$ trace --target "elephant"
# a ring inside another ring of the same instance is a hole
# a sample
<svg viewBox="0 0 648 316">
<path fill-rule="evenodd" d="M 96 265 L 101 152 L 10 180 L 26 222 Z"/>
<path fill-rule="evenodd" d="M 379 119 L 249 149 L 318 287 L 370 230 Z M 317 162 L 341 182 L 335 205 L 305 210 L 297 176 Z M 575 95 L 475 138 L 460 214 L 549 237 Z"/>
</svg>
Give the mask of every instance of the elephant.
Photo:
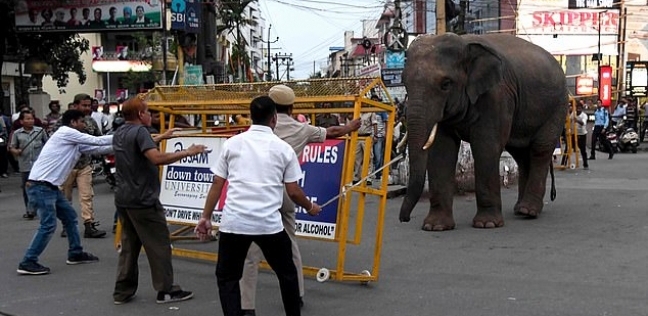
<svg viewBox="0 0 648 316">
<path fill-rule="evenodd" d="M 408 96 L 406 119 L 408 130 L 407 137 L 410 171 L 406 194 L 402 203 L 399 216 L 400 222 L 409 222 L 412 211 L 421 197 L 427 170 L 429 189 L 429 211 L 423 222 L 422 230 L 441 231 L 454 229 L 453 200 L 456 185 L 454 178 L 461 139 L 469 143 L 474 157 L 476 212 L 471 225 L 476 228 L 495 228 L 503 226 L 499 171 L 499 159 L 504 150 L 508 151 L 518 165 L 519 172 L 517 201 L 514 207 L 514 215 L 537 219 L 542 210 L 548 171 L 552 176 L 551 199 L 555 198 L 555 185 L 553 172 L 552 155 L 564 126 L 569 98 L 564 71 L 555 58 L 542 48 L 522 39 L 506 34 L 460 35 L 449 33 L 441 35 L 419 35 L 407 50 L 407 58 L 402 77 Z"/>
</svg>

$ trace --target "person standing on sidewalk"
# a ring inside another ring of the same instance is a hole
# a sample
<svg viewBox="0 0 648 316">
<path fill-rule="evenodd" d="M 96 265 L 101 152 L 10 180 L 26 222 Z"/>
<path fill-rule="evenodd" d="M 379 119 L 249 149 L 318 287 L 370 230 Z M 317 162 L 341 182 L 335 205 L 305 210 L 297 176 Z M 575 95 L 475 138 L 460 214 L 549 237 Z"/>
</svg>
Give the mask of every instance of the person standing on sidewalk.
<svg viewBox="0 0 648 316">
<path fill-rule="evenodd" d="M 157 293 L 156 303 L 167 303 L 187 300 L 193 297 L 192 292 L 182 290 L 179 286 L 174 284 L 170 234 L 168 229 L 164 210 L 159 200 L 160 188 L 159 171 L 158 166 L 172 163 L 184 158 L 206 152 L 205 145 L 193 145 L 185 150 L 169 153 L 161 153 L 156 146 L 161 140 L 171 138 L 176 129 L 171 129 L 153 138 L 148 129 L 151 124 L 151 115 L 145 102 L 137 97 L 124 102 L 122 111 L 126 123 L 114 132 L 115 161 L 116 171 L 115 204 L 122 226 L 121 243 L 122 247 L 118 258 L 117 276 L 113 293 L 114 304 L 119 305 L 129 302 L 135 295 L 138 285 L 138 260 L 141 248 L 144 247 L 149 263 L 153 286 Z"/>
<path fill-rule="evenodd" d="M 319 214 L 321 208 L 305 196 L 298 181 L 303 177 L 297 156 L 291 146 L 272 133 L 279 122 L 275 103 L 270 97 L 262 96 L 254 99 L 250 105 L 252 125 L 247 131 L 230 138 L 222 145 L 222 150 L 216 163 L 211 169 L 214 174 L 214 179 L 207 196 L 203 213 L 195 229 L 196 233 L 201 240 L 206 240 L 210 235 L 212 215 L 226 181 L 228 181 L 227 192 L 219 232 L 218 262 L 216 272 L 220 300 L 224 316 L 242 316 L 240 285 L 246 255 L 253 241 L 259 246 L 278 278 L 285 312 L 289 316 L 300 316 L 299 291 L 296 268 L 293 261 L 291 249 L 291 240 L 283 226 L 280 211 L 283 201 L 284 189 L 292 200 L 313 216 Z"/>
<path fill-rule="evenodd" d="M 601 143 L 609 152 L 608 159 L 613 159 L 614 154 L 614 150 L 611 145 L 606 135 L 606 131 L 609 125 L 609 113 L 606 107 L 602 107 L 602 100 L 598 99 L 597 103 L 597 107 L 594 113 L 595 118 L 595 122 L 594 127 L 591 138 L 591 150 L 589 160 L 596 160 L 596 147 L 597 141 Z"/>
<path fill-rule="evenodd" d="M 94 194 L 92 178 L 93 169 L 92 166 L 92 156 L 83 154 L 77 163 L 62 186 L 62 190 L 69 201 L 72 201 L 72 194 L 75 182 L 77 187 L 81 212 L 81 216 L 84 222 L 85 231 L 84 232 L 84 238 L 101 238 L 106 235 L 106 231 L 97 229 L 99 223 L 95 221 L 93 203 Z M 74 103 L 76 108 L 84 113 L 85 128 L 82 132 L 95 136 L 101 136 L 102 134 L 94 119 L 90 116 L 92 112 L 91 107 L 92 98 L 87 94 L 77 94 L 74 98 Z M 61 237 L 65 237 L 66 231 L 61 232 Z"/>
<path fill-rule="evenodd" d="M 326 138 L 337 138 L 358 130 L 360 123 L 359 119 L 353 120 L 343 126 L 318 127 L 298 122 L 291 117 L 295 99 L 294 91 L 286 85 L 275 85 L 269 91 L 269 97 L 276 103 L 277 115 L 277 122 L 273 133 L 290 145 L 297 156 L 301 154 L 308 143 L 323 143 Z M 249 248 L 240 284 L 242 301 L 243 315 L 255 315 L 255 297 L 258 273 L 258 266 L 262 258 L 262 252 L 257 244 L 253 243 Z M 303 305 L 304 285 L 301 255 L 295 234 L 295 226 L 296 220 L 295 205 L 285 191 L 280 211 L 284 228 L 290 238 L 292 247 L 292 258 L 297 270 L 299 285 L 300 305 Z"/>
<path fill-rule="evenodd" d="M 583 163 L 583 167 L 586 171 L 589 169 L 587 155 L 587 149 L 586 145 L 587 137 L 587 122 L 588 116 L 583 110 L 583 105 L 578 103 L 576 112 L 572 114 L 571 119 L 572 117 L 577 134 L 577 144 L 582 157 Z"/>
<path fill-rule="evenodd" d="M 40 220 L 40 225 L 29 246 L 24 257 L 20 263 L 17 272 L 23 275 L 40 275 L 50 273 L 50 269 L 38 263 L 38 257 L 45 249 L 56 229 L 58 217 L 67 232 L 69 247 L 66 264 L 71 265 L 96 262 L 100 259 L 82 249 L 77 223 L 77 213 L 59 189 L 81 154 L 103 154 L 112 152 L 112 136 L 94 137 L 81 132 L 85 127 L 84 113 L 71 109 L 62 116 L 62 126 L 48 141 L 43 148 L 40 155 L 33 166 L 26 184 L 29 204 L 35 209 Z"/>
<path fill-rule="evenodd" d="M 23 218 L 31 220 L 36 216 L 36 211 L 29 204 L 25 185 L 27 181 L 33 165 L 37 159 L 44 145 L 48 139 L 48 135 L 44 128 L 34 126 L 34 117 L 32 112 L 24 111 L 19 114 L 19 120 L 23 126 L 14 132 L 9 143 L 9 151 L 15 156 L 18 161 L 22 180 L 21 185 L 26 212 L 23 216 Z"/>
</svg>

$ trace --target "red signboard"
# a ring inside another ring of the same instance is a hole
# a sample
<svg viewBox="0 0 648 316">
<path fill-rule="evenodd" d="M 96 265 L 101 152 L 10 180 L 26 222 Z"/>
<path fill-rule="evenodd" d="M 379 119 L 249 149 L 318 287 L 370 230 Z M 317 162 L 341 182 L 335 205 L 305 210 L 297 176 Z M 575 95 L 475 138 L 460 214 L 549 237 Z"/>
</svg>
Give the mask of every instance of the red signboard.
<svg viewBox="0 0 648 316">
<path fill-rule="evenodd" d="M 612 104 L 612 66 L 600 66 L 599 71 L 599 97 L 602 101 L 602 105 L 608 107 Z"/>
</svg>

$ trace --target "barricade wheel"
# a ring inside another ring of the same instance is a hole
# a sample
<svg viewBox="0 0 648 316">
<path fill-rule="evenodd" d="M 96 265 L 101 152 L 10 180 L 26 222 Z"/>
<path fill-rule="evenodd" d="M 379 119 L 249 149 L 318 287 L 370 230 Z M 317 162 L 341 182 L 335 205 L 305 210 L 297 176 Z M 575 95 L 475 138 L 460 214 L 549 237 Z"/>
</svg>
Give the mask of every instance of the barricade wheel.
<svg viewBox="0 0 648 316">
<path fill-rule="evenodd" d="M 119 242 L 116 246 L 116 251 L 117 253 L 121 253 L 122 249 L 122 244 L 120 243 Z"/>
<path fill-rule="evenodd" d="M 330 278 L 330 272 L 329 270 L 325 268 L 321 268 L 318 272 L 316 278 L 317 281 L 321 283 L 325 282 L 326 281 Z"/>
<path fill-rule="evenodd" d="M 569 168 L 572 169 L 572 170 L 576 168 L 576 166 L 573 162 L 572 164 L 570 164 Z"/>
<path fill-rule="evenodd" d="M 217 241 L 218 239 L 218 230 L 211 230 L 209 239 L 211 240 L 209 241 Z"/>
<path fill-rule="evenodd" d="M 362 270 L 360 274 L 364 276 L 371 276 L 371 275 L 370 271 L 366 270 Z M 367 285 L 371 282 L 369 281 L 361 281 L 361 284 L 363 285 Z"/>
</svg>

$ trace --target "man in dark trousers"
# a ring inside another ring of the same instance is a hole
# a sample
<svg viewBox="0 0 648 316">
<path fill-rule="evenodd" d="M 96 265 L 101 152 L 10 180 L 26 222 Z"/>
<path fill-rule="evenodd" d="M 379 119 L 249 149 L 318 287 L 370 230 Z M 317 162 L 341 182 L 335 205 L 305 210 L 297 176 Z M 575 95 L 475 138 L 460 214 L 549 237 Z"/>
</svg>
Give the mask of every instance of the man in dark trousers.
<svg viewBox="0 0 648 316">
<path fill-rule="evenodd" d="M 609 155 L 608 159 L 613 159 L 614 151 L 609 141 L 606 136 L 606 130 L 608 129 L 610 120 L 609 119 L 609 112 L 606 107 L 602 106 L 602 101 L 600 98 L 597 102 L 597 107 L 594 113 L 595 119 L 594 129 L 593 130 L 591 140 L 591 154 L 589 158 L 591 160 L 596 160 L 596 148 L 597 140 L 609 151 Z"/>
<path fill-rule="evenodd" d="M 145 102 L 139 98 L 132 98 L 124 103 L 122 110 L 126 123 L 114 133 L 113 145 L 115 149 L 116 179 L 115 203 L 122 225 L 121 243 L 122 247 L 119 257 L 117 278 L 113 294 L 114 304 L 119 305 L 129 302 L 135 295 L 138 285 L 138 260 L 141 248 L 144 247 L 150 267 L 153 287 L 158 292 L 156 302 L 160 304 L 187 300 L 193 297 L 193 293 L 182 289 L 174 284 L 170 236 L 163 208 L 159 200 L 160 186 L 158 166 L 175 162 L 183 158 L 196 155 L 206 151 L 205 145 L 192 145 L 188 149 L 171 153 L 161 153 L 157 147 L 157 143 L 164 139 L 171 138 L 175 128 L 153 138 L 147 128 L 151 123 L 151 115 Z"/>
<path fill-rule="evenodd" d="M 212 215 L 226 181 L 228 180 L 227 193 L 219 230 L 220 234 L 216 274 L 221 305 L 225 316 L 242 316 L 239 281 L 242 277 L 244 262 L 252 242 L 256 243 L 261 249 L 267 260 L 279 279 L 281 294 L 286 315 L 291 316 L 299 316 L 300 312 L 297 273 L 292 256 L 291 241 L 282 223 L 282 216 L 279 210 L 283 203 L 284 187 L 291 200 L 306 210 L 311 215 L 317 215 L 321 210 L 320 206 L 310 201 L 304 194 L 299 184 L 302 174 L 297 156 L 291 146 L 273 133 L 277 120 L 276 104 L 270 97 L 262 96 L 254 99 L 250 105 L 252 124 L 248 131 L 229 138 L 223 145 L 217 162 L 211 169 L 214 174 L 214 180 L 207 197 L 202 216 L 195 230 L 200 240 L 206 240 L 210 234 Z"/>
</svg>

